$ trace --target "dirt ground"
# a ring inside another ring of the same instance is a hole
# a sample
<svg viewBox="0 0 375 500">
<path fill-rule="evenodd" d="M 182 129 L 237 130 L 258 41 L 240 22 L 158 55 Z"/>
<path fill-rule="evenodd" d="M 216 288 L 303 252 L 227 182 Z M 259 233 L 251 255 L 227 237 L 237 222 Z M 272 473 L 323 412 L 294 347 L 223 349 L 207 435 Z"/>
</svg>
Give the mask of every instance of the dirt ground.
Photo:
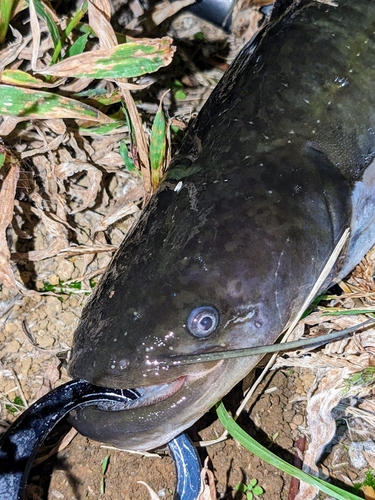
<svg viewBox="0 0 375 500">
<path fill-rule="evenodd" d="M 26 291 L 15 296 L 3 288 L 1 293 L 0 354 L 1 427 L 5 430 L 24 408 L 51 389 L 69 380 L 66 369 L 74 330 L 79 320 L 84 303 L 111 257 L 111 252 L 101 252 L 94 257 L 80 254 L 18 263 L 15 267 L 16 277 Z M 172 499 L 175 488 L 175 475 L 173 463 L 166 449 L 153 458 L 108 448 L 78 435 L 67 439 L 56 454 L 55 446 L 69 429 L 67 422 L 62 422 L 48 440 L 40 454 L 44 459 L 30 473 L 27 497 L 34 500 L 47 499 L 85 499 L 136 500 L 149 498 L 146 488 L 137 481 L 144 481 L 155 490 L 159 498 Z M 251 436 L 289 462 L 298 465 L 311 439 L 307 406 L 309 393 L 324 380 L 319 363 L 312 355 L 315 363 L 292 360 L 268 374 L 256 391 L 239 419 L 239 423 Z M 261 15 L 251 15 L 251 24 L 245 6 L 235 19 L 234 32 L 231 36 L 187 14 L 178 16 L 168 30 L 178 40 L 178 58 L 190 67 L 190 73 L 180 78 L 187 97 L 170 104 L 170 110 L 186 121 L 199 109 L 239 48 L 254 30 Z M 375 412 L 371 407 L 373 395 L 373 380 L 365 387 L 341 397 L 342 388 L 331 397 L 334 410 L 333 421 L 336 430 L 319 463 L 320 474 L 349 489 L 353 483 L 363 481 L 366 471 L 375 468 L 375 446 L 372 440 Z M 296 492 L 289 476 L 266 464 L 233 440 L 198 449 L 202 462 L 209 456 L 209 469 L 213 471 L 218 499 L 245 499 L 244 494 L 235 490 L 236 485 L 255 478 L 264 490 L 264 500 L 294 500 Z M 30 231 L 35 238 L 31 248 L 29 240 L 20 238 L 13 229 L 7 233 L 9 244 L 13 251 L 22 252 L 46 247 L 50 242 L 46 228 L 33 220 L 23 221 L 22 232 Z M 345 363 L 350 355 L 358 357 L 365 354 L 367 366 L 358 362 L 357 369 L 374 366 L 373 355 L 375 349 L 371 341 L 372 333 L 349 352 L 346 344 L 338 348 L 338 358 L 325 351 L 324 356 L 330 357 L 331 368 L 337 365 L 352 373 Z M 213 440 L 224 432 L 212 410 L 188 432 L 194 441 Z M 87 244 L 91 227 L 101 222 L 103 213 L 96 207 L 88 213 L 75 215 L 76 230 L 75 237 L 78 244 Z M 136 174 L 107 172 L 111 194 L 116 197 L 140 186 Z M 134 205 L 130 213 L 115 225 L 109 227 L 111 244 L 117 245 L 138 215 L 140 206 Z M 243 388 L 240 384 L 225 399 L 226 407 L 234 412 L 243 397 Z M 366 293 L 374 291 L 372 270 L 363 289 Z M 204 33 L 204 44 L 196 42 L 193 58 L 195 34 Z M 360 406 L 365 402 L 366 420 L 360 412 Z M 143 104 L 143 109 L 157 109 L 154 105 Z M 103 472 L 102 463 L 108 458 L 108 465 Z M 78 281 L 83 285 L 79 289 L 72 286 Z M 28 172 L 26 167 L 22 175 L 27 178 Z M 249 387 L 250 379 L 243 384 Z M 87 181 L 81 179 L 83 188 Z M 329 497 L 319 494 L 320 499 Z"/>
</svg>

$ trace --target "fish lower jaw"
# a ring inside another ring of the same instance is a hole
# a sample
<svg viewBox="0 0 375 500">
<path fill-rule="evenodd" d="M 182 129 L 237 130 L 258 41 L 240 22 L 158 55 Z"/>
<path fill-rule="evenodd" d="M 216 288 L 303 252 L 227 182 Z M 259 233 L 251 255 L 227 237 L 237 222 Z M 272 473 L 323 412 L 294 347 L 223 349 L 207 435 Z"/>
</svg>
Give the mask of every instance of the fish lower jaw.
<svg viewBox="0 0 375 500">
<path fill-rule="evenodd" d="M 219 361 L 221 362 L 215 363 L 213 367 L 194 371 L 194 372 L 184 375 L 170 382 L 157 385 L 144 386 L 133 389 L 139 394 L 139 397 L 128 404 L 127 409 L 132 409 L 154 405 L 169 398 L 175 394 L 185 385 L 189 385 L 189 383 L 206 376 L 223 364 L 223 360 Z"/>
<path fill-rule="evenodd" d="M 182 388 L 187 378 L 186 374 L 171 382 L 167 383 L 136 388 L 135 390 L 139 395 L 139 397 L 131 402 L 127 407 L 127 409 L 133 409 L 153 405 L 157 403 L 165 400 L 172 396 Z"/>
</svg>

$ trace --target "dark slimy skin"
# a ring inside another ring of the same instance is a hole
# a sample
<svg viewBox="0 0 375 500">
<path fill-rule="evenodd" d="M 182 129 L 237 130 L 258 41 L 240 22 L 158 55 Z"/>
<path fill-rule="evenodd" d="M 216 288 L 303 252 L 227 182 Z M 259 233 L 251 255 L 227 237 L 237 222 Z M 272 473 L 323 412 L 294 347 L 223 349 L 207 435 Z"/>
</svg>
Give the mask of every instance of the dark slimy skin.
<svg viewBox="0 0 375 500">
<path fill-rule="evenodd" d="M 245 47 L 223 78 L 186 134 L 180 153 L 174 159 L 166 179 L 150 202 L 137 226 L 123 243 L 84 312 L 75 335 L 70 375 L 103 387 L 136 389 L 142 396 L 127 409 L 85 408 L 76 410 L 70 421 L 83 435 L 128 449 L 148 450 L 164 444 L 195 422 L 257 364 L 259 357 L 232 359 L 182 366 L 161 366 L 149 360 L 168 354 L 186 354 L 272 344 L 305 301 L 345 229 L 351 227 L 349 243 L 323 287 L 344 276 L 356 265 L 375 242 L 375 51 L 375 3 L 363 0 L 339 0 L 339 7 L 303 0 L 281 15 Z M 197 338 L 189 330 L 189 318 L 195 309 L 202 306 L 213 307 L 218 313 L 218 324 L 209 335 Z"/>
</svg>

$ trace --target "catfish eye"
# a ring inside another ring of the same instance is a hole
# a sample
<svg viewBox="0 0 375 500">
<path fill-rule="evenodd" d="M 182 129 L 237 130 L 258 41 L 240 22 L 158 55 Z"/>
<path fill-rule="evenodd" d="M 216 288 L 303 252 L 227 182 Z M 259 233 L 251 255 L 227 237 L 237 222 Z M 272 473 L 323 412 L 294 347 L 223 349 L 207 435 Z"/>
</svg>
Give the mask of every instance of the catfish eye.
<svg viewBox="0 0 375 500">
<path fill-rule="evenodd" d="M 203 338 L 208 336 L 217 328 L 219 321 L 219 316 L 218 311 L 214 308 L 210 306 L 202 306 L 196 308 L 192 310 L 188 318 L 187 327 L 190 333 L 196 337 Z"/>
</svg>

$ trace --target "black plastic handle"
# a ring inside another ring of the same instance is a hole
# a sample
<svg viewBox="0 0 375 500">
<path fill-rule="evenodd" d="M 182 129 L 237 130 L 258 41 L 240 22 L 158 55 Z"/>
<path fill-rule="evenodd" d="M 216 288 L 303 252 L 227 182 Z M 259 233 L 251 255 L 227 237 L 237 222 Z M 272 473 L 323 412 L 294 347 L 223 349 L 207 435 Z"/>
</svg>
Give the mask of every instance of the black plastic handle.
<svg viewBox="0 0 375 500">
<path fill-rule="evenodd" d="M 189 6 L 186 9 L 205 20 L 220 27 L 230 33 L 232 22 L 232 11 L 234 6 L 235 0 L 200 0 Z M 176 0 L 169 0 L 174 1 Z"/>
</svg>

